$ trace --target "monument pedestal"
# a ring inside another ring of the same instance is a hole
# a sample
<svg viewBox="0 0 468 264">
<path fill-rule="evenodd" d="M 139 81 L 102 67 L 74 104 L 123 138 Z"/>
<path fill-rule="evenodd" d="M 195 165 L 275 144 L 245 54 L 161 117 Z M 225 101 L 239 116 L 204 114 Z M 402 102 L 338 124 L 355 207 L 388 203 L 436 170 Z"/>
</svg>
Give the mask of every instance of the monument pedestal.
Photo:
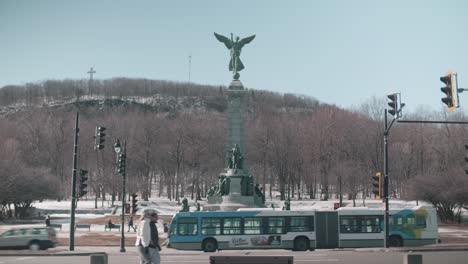
<svg viewBox="0 0 468 264">
<path fill-rule="evenodd" d="M 217 195 L 208 198 L 208 203 L 203 208 L 204 211 L 214 211 L 218 210 L 227 211 L 235 211 L 240 208 L 255 208 L 264 207 L 263 202 L 261 197 L 259 197 L 254 193 L 247 193 L 247 195 L 244 195 L 248 188 L 246 185 L 246 183 L 253 185 L 253 182 L 250 184 L 248 179 L 252 177 L 244 170 L 242 169 L 229 169 L 224 173 L 220 174 L 220 177 L 226 177 L 227 181 L 228 181 L 229 191 L 227 194 L 221 196 Z M 251 187 L 253 191 L 253 186 Z"/>
</svg>

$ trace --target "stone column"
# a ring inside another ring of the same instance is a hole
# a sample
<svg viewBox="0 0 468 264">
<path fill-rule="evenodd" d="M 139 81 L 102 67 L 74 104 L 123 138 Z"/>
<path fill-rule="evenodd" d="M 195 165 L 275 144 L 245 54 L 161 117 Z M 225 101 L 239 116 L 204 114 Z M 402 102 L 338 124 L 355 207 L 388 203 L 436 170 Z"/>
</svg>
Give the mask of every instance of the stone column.
<svg viewBox="0 0 468 264">
<path fill-rule="evenodd" d="M 244 140 L 245 136 L 244 105 L 244 99 L 246 91 L 243 86 L 239 80 L 235 80 L 231 82 L 228 91 L 228 97 L 227 120 L 227 129 L 226 156 L 226 163 L 230 156 L 229 151 L 233 148 L 234 144 L 238 144 L 240 151 L 244 156 L 246 152 Z M 245 166 L 245 159 L 244 161 L 244 168 Z"/>
</svg>

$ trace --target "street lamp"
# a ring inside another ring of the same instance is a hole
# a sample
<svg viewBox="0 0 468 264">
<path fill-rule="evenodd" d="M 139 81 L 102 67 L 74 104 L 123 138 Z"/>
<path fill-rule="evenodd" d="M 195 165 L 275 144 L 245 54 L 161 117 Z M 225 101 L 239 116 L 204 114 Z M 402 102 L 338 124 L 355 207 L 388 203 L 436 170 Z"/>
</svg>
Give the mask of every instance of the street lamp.
<svg viewBox="0 0 468 264">
<path fill-rule="evenodd" d="M 114 150 L 117 155 L 117 166 L 118 170 L 122 177 L 122 200 L 121 221 L 121 235 L 120 248 L 120 252 L 125 252 L 125 239 L 124 235 L 125 217 L 125 179 L 126 177 L 125 172 L 125 168 L 122 172 L 119 168 L 121 167 L 122 160 L 122 156 L 124 160 L 123 162 L 125 162 L 125 154 L 126 150 L 121 148 L 120 142 L 118 139 L 114 145 Z M 124 147 L 125 145 L 126 141 L 125 143 L 124 141 Z"/>
<path fill-rule="evenodd" d="M 119 154 L 121 150 L 121 147 L 119 139 L 117 139 L 116 143 L 114 145 L 114 151 L 115 151 L 117 155 L 116 156 L 116 172 L 118 172 L 118 168 Z M 115 192 L 114 181 L 112 181 L 112 206 L 114 205 L 115 197 Z"/>
<path fill-rule="evenodd" d="M 117 139 L 116 143 L 114 145 L 114 150 L 118 156 L 119 152 L 120 154 L 121 148 L 120 141 Z"/>
</svg>

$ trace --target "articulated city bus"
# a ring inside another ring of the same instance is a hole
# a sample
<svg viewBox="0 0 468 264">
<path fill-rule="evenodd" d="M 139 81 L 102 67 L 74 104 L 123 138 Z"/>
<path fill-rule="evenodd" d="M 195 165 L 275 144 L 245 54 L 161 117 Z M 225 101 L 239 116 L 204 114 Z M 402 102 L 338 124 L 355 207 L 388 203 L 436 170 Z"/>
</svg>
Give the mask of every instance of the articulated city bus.
<svg viewBox="0 0 468 264">
<path fill-rule="evenodd" d="M 362 208 L 343 208 L 333 211 L 276 211 L 265 209 L 246 210 L 230 212 L 215 211 L 205 212 L 180 212 L 175 215 L 170 224 L 168 247 L 189 250 L 203 250 L 207 252 L 212 252 L 219 249 L 290 249 L 299 251 L 312 250 L 316 248 L 380 247 L 384 246 L 385 235 L 384 228 L 384 211 L 379 209 Z M 410 209 L 390 210 L 390 233 L 389 246 L 408 246 L 433 244 L 438 242 L 437 220 L 434 208 L 425 206 L 420 206 Z"/>
</svg>

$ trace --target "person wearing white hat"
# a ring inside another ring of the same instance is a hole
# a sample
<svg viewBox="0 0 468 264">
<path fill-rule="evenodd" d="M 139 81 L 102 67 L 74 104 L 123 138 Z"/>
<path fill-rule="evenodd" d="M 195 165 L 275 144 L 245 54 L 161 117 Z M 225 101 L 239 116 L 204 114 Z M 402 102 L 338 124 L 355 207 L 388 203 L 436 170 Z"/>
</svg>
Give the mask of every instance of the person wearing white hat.
<svg viewBox="0 0 468 264">
<path fill-rule="evenodd" d="M 161 249 L 159 242 L 158 232 L 156 227 L 156 223 L 158 219 L 158 213 L 154 210 L 144 210 L 140 219 L 137 230 L 136 239 L 135 245 L 140 256 L 140 264 L 160 264 L 160 256 L 159 252 Z"/>
</svg>

